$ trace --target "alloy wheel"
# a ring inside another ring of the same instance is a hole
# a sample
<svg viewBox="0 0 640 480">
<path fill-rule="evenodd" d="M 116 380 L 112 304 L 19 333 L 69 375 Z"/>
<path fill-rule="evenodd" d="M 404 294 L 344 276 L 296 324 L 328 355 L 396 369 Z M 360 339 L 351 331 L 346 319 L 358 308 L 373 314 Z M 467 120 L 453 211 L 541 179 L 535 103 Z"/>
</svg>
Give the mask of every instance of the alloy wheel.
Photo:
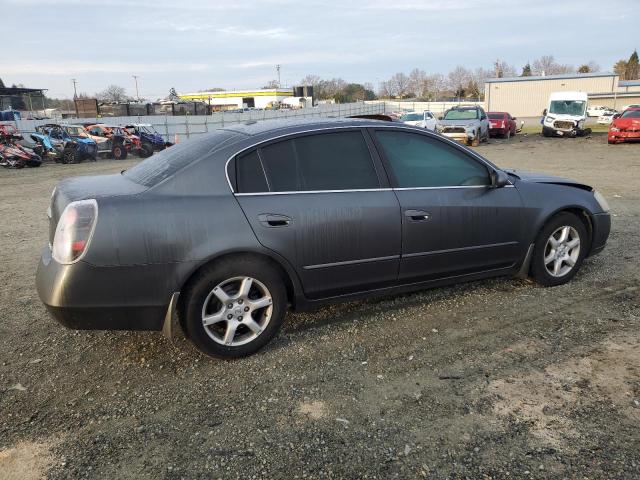
<svg viewBox="0 0 640 480">
<path fill-rule="evenodd" d="M 254 278 L 243 276 L 226 279 L 217 285 L 207 296 L 202 307 L 202 322 L 207 335 L 217 343 L 227 346 L 239 346 L 251 342 L 263 332 L 271 320 L 273 309 L 272 295 L 263 283 Z"/>
<path fill-rule="evenodd" d="M 578 260 L 580 253 L 580 237 L 577 231 L 574 227 L 565 225 L 560 227 L 553 232 L 547 241 L 544 253 L 544 262 L 545 268 L 550 275 L 554 277 L 563 277 L 572 271 Z"/>
</svg>

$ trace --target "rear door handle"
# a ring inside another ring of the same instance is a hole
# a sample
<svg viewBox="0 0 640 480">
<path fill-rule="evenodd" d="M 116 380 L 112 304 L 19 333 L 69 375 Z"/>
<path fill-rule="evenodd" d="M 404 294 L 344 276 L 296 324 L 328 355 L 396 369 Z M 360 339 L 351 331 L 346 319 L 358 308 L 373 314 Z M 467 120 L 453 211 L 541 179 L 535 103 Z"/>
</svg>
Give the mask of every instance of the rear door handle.
<svg viewBox="0 0 640 480">
<path fill-rule="evenodd" d="M 275 214 L 261 214 L 257 216 L 260 222 L 260 223 L 267 227 L 284 227 L 289 225 L 293 222 L 291 218 L 285 215 Z"/>
<path fill-rule="evenodd" d="M 421 210 L 405 210 L 404 215 L 413 221 L 426 221 L 430 219 L 432 215 L 428 212 Z"/>
</svg>

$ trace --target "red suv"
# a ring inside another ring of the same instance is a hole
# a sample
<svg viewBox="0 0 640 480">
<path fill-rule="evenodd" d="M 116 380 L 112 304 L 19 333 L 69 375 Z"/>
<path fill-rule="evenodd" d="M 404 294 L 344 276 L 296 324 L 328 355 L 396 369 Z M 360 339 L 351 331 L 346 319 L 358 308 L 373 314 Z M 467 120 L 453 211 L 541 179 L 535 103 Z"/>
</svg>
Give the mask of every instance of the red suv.
<svg viewBox="0 0 640 480">
<path fill-rule="evenodd" d="M 516 124 L 516 118 L 511 116 L 508 112 L 488 112 L 488 116 L 490 121 L 490 126 L 489 133 L 491 137 L 500 136 L 503 138 L 509 139 L 511 136 L 515 136 L 517 127 Z"/>
</svg>

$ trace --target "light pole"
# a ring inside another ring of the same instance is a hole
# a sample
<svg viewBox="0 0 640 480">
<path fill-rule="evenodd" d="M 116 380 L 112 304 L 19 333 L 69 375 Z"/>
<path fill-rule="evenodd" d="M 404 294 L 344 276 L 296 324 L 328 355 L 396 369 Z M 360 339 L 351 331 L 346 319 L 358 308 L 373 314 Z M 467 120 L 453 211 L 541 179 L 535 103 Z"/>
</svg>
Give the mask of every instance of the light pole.
<svg viewBox="0 0 640 480">
<path fill-rule="evenodd" d="M 138 80 L 137 82 L 138 76 L 136 75 L 131 76 L 134 78 L 136 91 L 136 96 L 138 103 L 140 100 L 138 89 Z"/>
<path fill-rule="evenodd" d="M 277 63 L 276 68 L 278 79 L 278 88 L 281 88 L 281 77 L 280 73 L 281 65 Z"/>
<path fill-rule="evenodd" d="M 73 82 L 74 90 L 74 99 L 78 98 L 77 97 L 77 87 L 76 89 L 77 80 L 74 78 L 70 80 Z"/>
</svg>

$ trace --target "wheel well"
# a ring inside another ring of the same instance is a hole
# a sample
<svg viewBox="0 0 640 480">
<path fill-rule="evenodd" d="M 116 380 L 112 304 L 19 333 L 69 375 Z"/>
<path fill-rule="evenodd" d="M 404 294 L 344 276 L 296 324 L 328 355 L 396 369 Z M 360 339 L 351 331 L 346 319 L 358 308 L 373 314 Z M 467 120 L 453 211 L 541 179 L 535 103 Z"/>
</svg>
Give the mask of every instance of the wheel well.
<svg viewBox="0 0 640 480">
<path fill-rule="evenodd" d="M 251 257 L 267 263 L 277 271 L 283 280 L 285 287 L 288 302 L 293 306 L 295 302 L 295 291 L 293 282 L 284 267 L 270 256 L 253 252 L 234 252 L 221 255 L 211 259 L 201 265 L 189 275 L 189 276 L 183 283 L 180 289 L 181 294 L 179 296 L 177 309 L 179 319 L 184 332 L 186 332 L 182 323 L 184 318 L 182 314 L 186 296 L 182 294 L 188 291 L 191 284 L 201 271 L 213 264 L 222 260 L 237 257 L 242 257 L 244 258 Z"/>
<path fill-rule="evenodd" d="M 584 209 L 577 207 L 570 207 L 555 212 L 547 218 L 538 231 L 539 233 L 550 220 L 559 214 L 564 213 L 570 213 L 574 215 L 581 220 L 587 231 L 589 236 L 589 241 L 588 250 L 590 250 L 593 237 L 593 225 L 591 217 L 588 211 Z"/>
</svg>

